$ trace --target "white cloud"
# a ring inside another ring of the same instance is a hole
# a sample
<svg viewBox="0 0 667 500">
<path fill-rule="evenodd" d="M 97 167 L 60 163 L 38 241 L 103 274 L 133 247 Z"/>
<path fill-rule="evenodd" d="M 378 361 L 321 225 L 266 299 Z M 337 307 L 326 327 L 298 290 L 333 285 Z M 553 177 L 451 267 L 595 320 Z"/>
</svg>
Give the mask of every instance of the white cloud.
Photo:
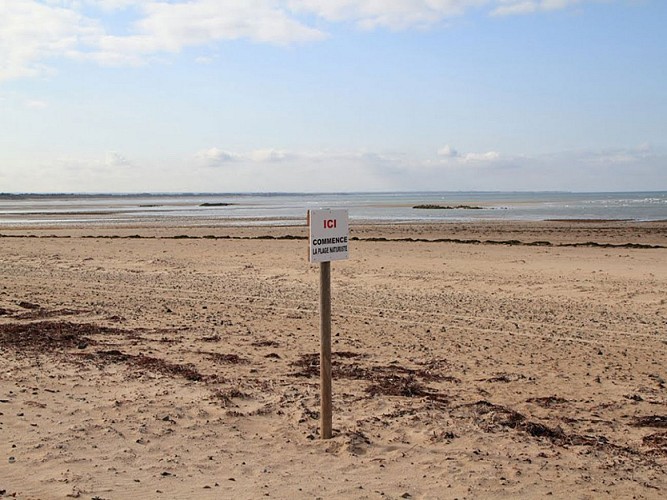
<svg viewBox="0 0 667 500">
<path fill-rule="evenodd" d="M 119 168 L 132 166 L 132 163 L 123 155 L 115 151 L 108 151 L 105 156 L 104 166 L 111 168 Z"/>
<path fill-rule="evenodd" d="M 274 6 L 275 2 L 263 0 L 248 0 L 241 2 L 234 0 L 200 0 L 184 3 L 173 3 L 151 2 L 145 6 L 146 17 L 138 23 L 140 30 L 157 39 L 163 40 L 169 45 L 186 45 L 206 43 L 215 40 L 245 38 L 260 42 L 283 43 L 321 39 L 324 35 L 315 29 L 308 27 L 289 17 L 285 11 Z"/>
<path fill-rule="evenodd" d="M 438 156 L 446 158 L 454 158 L 458 156 L 458 151 L 450 146 L 449 145 L 445 145 L 444 147 L 438 150 Z"/>
<path fill-rule="evenodd" d="M 279 150 L 271 148 L 261 149 L 245 152 L 233 152 L 214 147 L 200 151 L 195 154 L 195 159 L 201 164 L 211 167 L 218 167 L 232 162 L 261 163 L 270 163 L 283 162 L 289 160 L 296 160 L 307 157 L 312 157 L 312 155 L 305 153 L 295 153 L 285 150 Z"/>
<path fill-rule="evenodd" d="M 393 152 L 311 150 L 303 151 L 287 151 L 264 148 L 243 152 L 211 148 L 186 158 L 170 157 L 130 160 L 122 153 L 111 151 L 104 155 L 61 155 L 54 157 L 41 153 L 10 162 L 17 168 L 2 168 L 7 162 L 0 162 L 0 172 L 4 173 L 2 190 L 10 192 L 45 191 L 55 192 L 88 191 L 92 192 L 181 191 L 255 192 L 296 191 L 330 192 L 340 191 L 494 190 L 499 191 L 532 190 L 615 191 L 630 190 L 658 190 L 667 188 L 666 154 L 642 145 L 637 147 L 559 152 L 547 155 L 533 155 L 474 153 L 460 153 L 454 157 L 445 157 L 434 152 L 428 158 Z M 271 151 L 283 151 L 287 157 L 281 161 L 273 161 Z"/>
<path fill-rule="evenodd" d="M 39 76 L 49 71 L 48 60 L 60 57 L 82 60 L 90 60 L 109 65 L 136 65 L 144 63 L 151 55 L 180 52 L 184 47 L 209 45 L 225 40 L 246 39 L 263 43 L 286 44 L 324 39 L 325 34 L 298 21 L 276 2 L 268 0 L 252 0 L 241 2 L 234 0 L 193 0 L 186 2 L 104 0 L 80 2 L 52 0 L 46 3 L 34 0 L 0 0 L 0 81 L 16 78 Z M 129 35 L 116 35 L 104 28 L 105 17 L 101 14 L 94 18 L 85 16 L 84 3 L 106 9 L 133 7 L 136 15 L 125 27 Z"/>
<path fill-rule="evenodd" d="M 541 10 L 555 10 L 564 9 L 574 5 L 582 2 L 584 0 L 541 0 L 540 5 Z"/>
<path fill-rule="evenodd" d="M 80 46 L 100 33 L 97 23 L 69 8 L 47 5 L 38 2 L 25 0 L 0 0 L 0 69 L 0 81 L 14 78 L 38 76 L 49 70 L 41 61 L 56 56 L 66 56 L 78 51 Z"/>
<path fill-rule="evenodd" d="M 548 11 L 561 10 L 575 5 L 581 3 L 586 0 L 500 0 L 498 6 L 491 11 L 492 15 L 502 16 L 507 15 L 526 14 L 541 11 Z"/>
<path fill-rule="evenodd" d="M 404 179 L 396 177 L 404 172 L 401 160 L 397 156 L 359 151 L 292 151 L 269 149 L 259 149 L 246 152 L 226 152 L 228 156 L 237 159 L 233 162 L 221 162 L 216 164 L 204 163 L 202 166 L 219 168 L 205 168 L 199 171 L 201 176 L 219 180 L 210 184 L 227 186 L 219 189 L 237 191 L 308 191 L 321 192 L 367 190 L 386 190 L 399 189 Z M 196 155 L 201 161 L 202 152 Z"/>
<path fill-rule="evenodd" d="M 215 167 L 227 163 L 236 161 L 242 158 L 240 155 L 214 147 L 199 152 L 195 154 L 195 158 L 207 166 Z"/>
<path fill-rule="evenodd" d="M 24 103 L 26 107 L 32 109 L 43 109 L 47 107 L 48 107 L 48 103 L 44 101 L 40 100 L 28 100 Z"/>
<path fill-rule="evenodd" d="M 492 151 L 483 153 L 475 152 L 459 153 L 455 156 L 445 154 L 447 147 L 441 149 L 435 157 L 425 159 L 422 163 L 408 163 L 409 169 L 401 175 L 412 180 L 415 188 L 428 186 L 429 180 L 435 185 L 447 185 L 445 189 L 468 190 L 542 190 L 609 191 L 664 189 L 667 184 L 667 172 L 664 168 L 667 156 L 656 151 L 647 143 L 637 147 L 613 148 L 598 150 L 564 151 L 539 155 L 503 154 Z"/>
<path fill-rule="evenodd" d="M 537 5 L 535 1 L 531 0 L 524 0 L 518 1 L 504 2 L 499 6 L 492 11 L 493 15 L 501 16 L 508 15 L 525 14 L 535 12 L 537 9 Z"/>
<path fill-rule="evenodd" d="M 168 3 L 155 1 L 142 3 L 142 17 L 133 24 L 131 35 L 107 35 L 100 37 L 94 50 L 89 53 L 88 57 L 105 64 L 140 64 L 148 56 L 161 53 L 176 53 L 187 47 L 209 45 L 226 40 L 246 39 L 258 42 L 280 44 L 321 40 L 326 36 L 316 29 L 305 26 L 267 0 L 252 0 L 241 2 L 233 0 L 197 0 L 184 3 L 180 2 Z"/>
<path fill-rule="evenodd" d="M 583 2 L 600 1 L 598 0 L 383 0 L 289 0 L 288 5 L 297 12 L 304 12 L 332 22 L 351 22 L 363 29 L 372 29 L 380 27 L 396 30 L 415 28 L 427 28 L 451 18 L 463 15 L 468 11 L 484 9 L 493 15 L 525 14 L 533 12 L 561 10 Z"/>
<path fill-rule="evenodd" d="M 437 155 L 432 158 L 421 159 L 398 152 L 391 153 L 367 151 L 293 151 L 268 148 L 248 151 L 232 151 L 214 147 L 197 152 L 194 156 L 200 165 L 211 167 L 218 167 L 234 163 L 233 168 L 255 165 L 275 163 L 285 163 L 292 165 L 301 163 L 316 164 L 364 164 L 386 174 L 388 170 L 411 168 L 422 165 L 427 167 L 438 165 L 461 166 L 467 164 L 503 164 L 512 161 L 513 157 L 506 157 L 495 151 L 460 153 L 455 149 L 447 145 L 437 151 Z"/>
<path fill-rule="evenodd" d="M 466 10 L 487 4 L 490 0 L 331 0 L 290 0 L 289 5 L 297 11 L 304 11 L 330 21 L 341 22 L 350 21 L 365 29 L 372 29 L 378 27 L 383 27 L 397 30 L 415 27 L 429 27 L 447 18 L 464 14 Z"/>
<path fill-rule="evenodd" d="M 132 6 L 138 7 L 146 2 L 139 0 L 83 0 L 88 4 L 107 10 L 112 10 L 123 9 Z M 81 3 L 80 1 L 78 2 L 70 2 L 73 3 Z"/>
<path fill-rule="evenodd" d="M 124 192 L 156 190 L 155 185 L 162 181 L 162 164 L 152 165 L 145 161 L 137 161 L 128 158 L 125 154 L 115 151 L 99 154 L 81 154 L 70 152 L 53 154 L 42 151 L 35 151 L 28 155 L 13 159 L 6 171 L 1 190 L 12 192 Z M 0 163 L 0 170 L 8 162 L 4 161 Z"/>
<path fill-rule="evenodd" d="M 270 148 L 239 152 L 235 152 L 213 147 L 208 149 L 197 152 L 194 157 L 200 164 L 210 167 L 219 167 L 233 162 L 248 165 L 280 163 L 296 164 L 302 162 L 311 164 L 326 163 L 362 163 L 387 166 L 388 165 L 402 162 L 406 160 L 405 155 L 395 153 L 391 154 L 363 151 L 332 151 L 328 150 L 316 151 L 293 151 Z"/>
<path fill-rule="evenodd" d="M 49 62 L 57 57 L 93 61 L 107 65 L 140 65 L 158 55 L 178 52 L 188 47 L 213 45 L 228 40 L 249 40 L 260 43 L 289 44 L 322 40 L 329 36 L 320 29 L 304 23 L 303 19 L 317 19 L 329 22 L 351 23 L 363 29 L 385 28 L 395 30 L 431 27 L 449 19 L 477 9 L 495 16 L 564 9 L 577 4 L 600 0 L 245 0 L 29 0 L 0 0 L 0 81 L 16 78 L 37 76 L 50 72 Z M 125 25 L 114 26 L 115 32 L 105 25 L 107 13 L 116 10 L 124 10 Z"/>
<path fill-rule="evenodd" d="M 501 159 L 501 155 L 498 152 L 492 151 L 488 152 L 482 153 L 468 153 L 462 156 L 463 161 L 468 162 L 491 162 L 496 161 Z"/>
<path fill-rule="evenodd" d="M 631 148 L 609 148 L 601 150 L 583 150 L 566 152 L 555 155 L 555 159 L 562 159 L 566 158 L 570 161 L 583 165 L 613 166 L 622 165 L 638 164 L 648 160 L 652 160 L 657 156 L 649 144 L 642 144 L 637 147 Z M 550 155 L 549 158 L 553 159 L 554 155 Z"/>
<path fill-rule="evenodd" d="M 497 161 L 502 159 L 500 153 L 493 151 L 485 152 L 481 153 L 477 152 L 460 153 L 455 149 L 449 145 L 445 145 L 436 152 L 441 162 L 469 163 L 474 162 L 490 162 Z"/>
<path fill-rule="evenodd" d="M 61 170 L 69 173 L 73 175 L 83 174 L 90 175 L 97 175 L 101 178 L 108 175 L 112 175 L 118 172 L 127 171 L 131 171 L 126 167 L 133 167 L 136 165 L 124 155 L 116 151 L 109 151 L 101 155 L 93 155 L 89 156 L 77 155 L 62 155 L 49 160 L 45 159 L 35 162 L 41 169 L 52 170 Z"/>
<path fill-rule="evenodd" d="M 257 150 L 252 152 L 247 155 L 248 159 L 257 162 L 279 162 L 288 160 L 293 159 L 298 156 L 285 150 L 267 149 L 263 149 L 261 150 Z"/>
</svg>

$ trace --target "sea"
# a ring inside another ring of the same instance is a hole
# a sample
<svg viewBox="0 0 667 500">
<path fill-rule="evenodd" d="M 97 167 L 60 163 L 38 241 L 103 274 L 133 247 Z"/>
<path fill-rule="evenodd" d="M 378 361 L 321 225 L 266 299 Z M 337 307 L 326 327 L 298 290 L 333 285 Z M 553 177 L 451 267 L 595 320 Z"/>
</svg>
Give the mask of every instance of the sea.
<svg viewBox="0 0 667 500">
<path fill-rule="evenodd" d="M 568 192 L 411 192 L 357 193 L 261 193 L 95 194 L 0 194 L 0 226 L 44 226 L 119 225 L 144 223 L 201 226 L 281 226 L 305 224 L 307 210 L 319 208 L 348 208 L 351 223 L 408 223 L 431 222 L 578 220 L 667 221 L 667 191 L 652 192 L 576 193 Z"/>
</svg>

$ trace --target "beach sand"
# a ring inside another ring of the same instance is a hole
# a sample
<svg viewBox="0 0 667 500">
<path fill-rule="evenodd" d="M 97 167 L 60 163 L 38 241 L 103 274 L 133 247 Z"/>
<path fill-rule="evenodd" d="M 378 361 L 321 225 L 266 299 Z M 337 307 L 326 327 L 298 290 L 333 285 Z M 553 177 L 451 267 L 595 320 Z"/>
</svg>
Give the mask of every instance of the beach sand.
<svg viewBox="0 0 667 500">
<path fill-rule="evenodd" d="M 667 487 L 667 223 L 580 222 L 504 223 L 352 226 L 349 260 L 332 263 L 333 369 L 333 439 L 319 440 L 319 366 L 318 267 L 307 263 L 306 228 L 139 227 L 0 228 L 0 495 L 22 498 L 474 498 L 666 498 Z"/>
</svg>

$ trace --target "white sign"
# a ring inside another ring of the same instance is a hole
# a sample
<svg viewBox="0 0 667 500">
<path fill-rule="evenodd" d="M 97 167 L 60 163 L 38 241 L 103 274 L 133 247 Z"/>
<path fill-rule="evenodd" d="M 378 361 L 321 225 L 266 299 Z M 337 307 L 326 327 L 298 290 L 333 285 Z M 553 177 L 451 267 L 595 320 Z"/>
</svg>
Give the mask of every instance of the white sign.
<svg viewBox="0 0 667 500">
<path fill-rule="evenodd" d="M 344 209 L 317 209 L 319 210 L 308 210 L 308 216 L 310 233 L 309 234 L 309 262 L 314 263 L 325 262 L 339 260 L 343 260 L 348 258 L 348 242 L 349 236 L 348 211 Z"/>
</svg>

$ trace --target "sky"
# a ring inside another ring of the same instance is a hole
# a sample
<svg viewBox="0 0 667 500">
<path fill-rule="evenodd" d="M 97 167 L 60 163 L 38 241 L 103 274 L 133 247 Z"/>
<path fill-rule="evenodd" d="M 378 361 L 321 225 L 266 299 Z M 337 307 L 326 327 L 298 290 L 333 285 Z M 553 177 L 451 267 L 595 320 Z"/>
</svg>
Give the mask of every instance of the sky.
<svg viewBox="0 0 667 500">
<path fill-rule="evenodd" d="M 376 191 L 667 191 L 667 0 L 0 0 L 0 192 L 327 192 Z"/>
</svg>

